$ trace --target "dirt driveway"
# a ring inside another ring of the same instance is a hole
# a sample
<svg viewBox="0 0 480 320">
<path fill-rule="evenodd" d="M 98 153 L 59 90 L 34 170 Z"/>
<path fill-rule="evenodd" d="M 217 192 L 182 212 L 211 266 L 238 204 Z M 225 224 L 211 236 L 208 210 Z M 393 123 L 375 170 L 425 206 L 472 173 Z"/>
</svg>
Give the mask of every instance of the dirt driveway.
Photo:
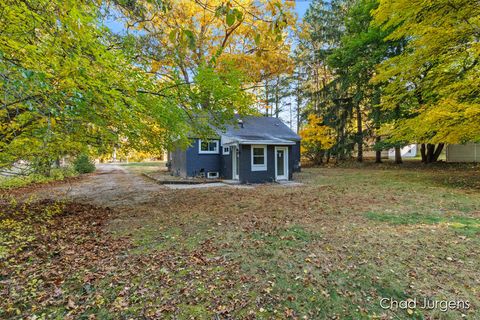
<svg viewBox="0 0 480 320">
<path fill-rule="evenodd" d="M 96 205 L 115 208 L 124 207 L 130 207 L 147 202 L 167 191 L 159 185 L 141 175 L 130 172 L 121 166 L 114 164 L 99 164 L 94 174 L 81 178 L 72 182 L 65 183 L 49 188 L 40 189 L 35 194 L 40 198 L 48 198 L 65 199 L 83 202 Z"/>
</svg>

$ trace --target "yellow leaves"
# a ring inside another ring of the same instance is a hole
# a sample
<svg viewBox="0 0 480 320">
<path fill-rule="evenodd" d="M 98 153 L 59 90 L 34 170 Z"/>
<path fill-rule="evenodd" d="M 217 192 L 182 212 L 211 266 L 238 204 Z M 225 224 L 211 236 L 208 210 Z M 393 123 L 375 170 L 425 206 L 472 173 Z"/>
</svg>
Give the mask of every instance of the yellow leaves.
<svg viewBox="0 0 480 320">
<path fill-rule="evenodd" d="M 480 104 L 466 104 L 451 98 L 446 98 L 433 105 L 425 106 L 424 110 L 416 117 L 412 118 L 404 119 L 394 125 L 390 124 L 383 126 L 381 132 L 383 134 L 390 133 L 394 139 L 402 140 L 408 137 L 409 141 L 422 141 L 430 143 L 462 143 L 466 141 L 473 141 L 477 138 L 480 131 Z M 434 137 L 429 133 L 435 131 Z"/>
<path fill-rule="evenodd" d="M 162 66 L 163 65 L 159 62 L 154 60 L 155 61 L 152 61 L 151 67 L 151 71 L 152 73 L 156 73 Z"/>
<path fill-rule="evenodd" d="M 283 33 L 285 28 L 293 28 L 295 21 L 291 4 L 282 3 L 282 1 L 226 1 L 214 0 L 203 3 L 191 0 L 181 0 L 171 2 L 171 6 L 167 12 L 159 12 L 150 7 L 146 7 L 148 17 L 142 26 L 147 33 L 152 33 L 167 53 L 163 55 L 161 63 L 166 66 L 170 66 L 172 61 L 184 68 L 195 68 L 202 64 L 209 63 L 214 63 L 221 69 L 223 63 L 232 61 L 255 81 L 259 79 L 261 74 L 278 74 L 292 69 L 293 63 L 289 58 L 290 46 L 286 41 Z"/>
<path fill-rule="evenodd" d="M 333 143 L 332 129 L 328 126 L 322 125 L 323 119 L 315 114 L 310 114 L 308 117 L 308 124 L 304 129 L 300 131 L 300 135 L 304 142 L 309 142 L 321 144 L 323 149 L 327 149 L 331 147 Z"/>
<path fill-rule="evenodd" d="M 310 114 L 308 117 L 308 123 L 305 128 L 301 130 L 299 134 L 302 138 L 301 150 L 301 154 L 309 158 L 314 158 L 318 156 L 318 154 L 332 147 L 335 141 L 333 129 L 331 127 L 323 125 L 323 119 L 315 114 Z"/>
<path fill-rule="evenodd" d="M 381 104 L 384 109 L 399 108 L 406 117 L 395 124 L 394 128 L 388 128 L 394 138 L 400 141 L 414 141 L 458 143 L 480 139 L 480 130 L 478 109 L 480 102 L 478 93 L 480 69 L 477 62 L 480 58 L 480 46 L 478 42 L 478 24 L 480 13 L 480 7 L 474 1 L 466 0 L 451 1 L 447 0 L 426 1 L 420 0 L 380 0 L 378 9 L 374 10 L 374 23 L 386 29 L 395 29 L 386 40 L 403 39 L 407 44 L 402 53 L 381 63 L 372 82 L 376 84 L 385 84 Z"/>
</svg>

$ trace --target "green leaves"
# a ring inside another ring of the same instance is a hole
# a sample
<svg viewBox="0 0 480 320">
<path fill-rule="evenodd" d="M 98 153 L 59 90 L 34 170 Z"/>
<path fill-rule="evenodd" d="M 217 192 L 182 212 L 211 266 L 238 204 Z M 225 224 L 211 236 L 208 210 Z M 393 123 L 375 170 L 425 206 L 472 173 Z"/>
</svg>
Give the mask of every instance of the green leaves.
<svg viewBox="0 0 480 320">
<path fill-rule="evenodd" d="M 86 4 L 82 1 L 70 1 L 68 8 L 60 1 L 41 0 L 37 5 L 25 6 L 14 1 L 0 2 L 0 11 L 5 13 L 0 18 L 0 51 L 3 57 L 0 61 L 0 85 L 2 89 L 0 121 L 4 124 L 0 127 L 0 167 L 8 166 L 19 160 L 28 161 L 32 164 L 41 163 L 41 167 L 48 167 L 55 160 L 66 155 L 74 155 L 89 148 L 96 150 L 107 150 L 121 139 L 132 145 L 145 138 L 158 148 L 165 141 L 166 132 L 159 132 L 156 126 L 167 127 L 164 123 L 168 120 L 170 127 L 175 128 L 176 124 L 171 120 L 180 121 L 184 120 L 176 116 L 163 121 L 160 108 L 173 105 L 163 101 L 158 97 L 144 101 L 139 98 L 137 90 L 153 87 L 154 79 L 134 64 L 133 56 L 138 53 L 131 49 L 135 44 L 130 36 L 125 38 L 124 44 L 119 37 L 112 36 L 99 22 L 98 8 L 93 4 Z M 194 38 L 192 32 L 183 32 L 183 37 L 194 47 Z M 182 112 L 177 108 L 173 108 L 173 112 Z M 149 135 L 157 137 L 148 140 Z M 155 108 L 146 108 L 153 104 Z M 23 16 L 30 17 L 18 20 Z"/>
<path fill-rule="evenodd" d="M 194 33 L 190 30 L 184 30 L 183 32 L 187 38 L 187 42 L 189 47 L 191 50 L 195 50 L 196 41 Z"/>
<path fill-rule="evenodd" d="M 194 33 L 190 30 L 184 30 L 174 29 L 170 32 L 169 37 L 169 39 L 171 43 L 175 45 L 179 43 L 180 41 L 180 44 L 188 46 L 190 50 L 194 51 L 196 47 L 196 38 Z"/>
<path fill-rule="evenodd" d="M 480 7 L 474 2 L 466 0 L 453 2 L 445 0 L 436 1 L 434 5 L 421 1 L 391 0 L 380 0 L 380 6 L 374 11 L 375 25 L 385 30 L 395 29 L 387 39 L 408 39 L 405 49 L 399 56 L 383 61 L 378 68 L 375 83 L 386 83 L 382 105 L 387 109 L 399 106 L 407 117 L 395 125 L 391 130 L 395 139 L 399 140 L 407 135 L 413 141 L 435 143 L 442 142 L 457 143 L 480 140 L 479 113 L 471 112 L 472 108 L 479 108 L 480 100 L 477 88 L 479 84 L 478 80 L 480 55 L 478 48 L 478 18 L 480 14 Z"/>
<path fill-rule="evenodd" d="M 243 12 L 241 11 L 237 8 L 232 8 L 232 4 L 229 2 L 225 3 L 227 4 L 223 4 L 217 7 L 215 11 L 215 15 L 216 17 L 225 16 L 225 21 L 228 27 L 234 26 L 235 22 L 241 22 L 243 19 Z"/>
<path fill-rule="evenodd" d="M 226 14 L 226 22 L 228 26 L 231 26 L 235 23 L 236 17 L 232 12 L 230 12 Z"/>
<path fill-rule="evenodd" d="M 261 36 L 258 32 L 256 35 L 255 33 L 254 41 L 257 46 L 260 45 Z"/>
</svg>

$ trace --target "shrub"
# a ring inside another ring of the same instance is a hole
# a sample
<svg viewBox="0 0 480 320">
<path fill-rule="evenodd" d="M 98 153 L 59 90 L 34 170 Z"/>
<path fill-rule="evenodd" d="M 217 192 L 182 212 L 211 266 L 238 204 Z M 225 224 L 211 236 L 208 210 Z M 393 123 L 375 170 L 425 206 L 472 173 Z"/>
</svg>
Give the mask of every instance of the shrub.
<svg viewBox="0 0 480 320">
<path fill-rule="evenodd" d="M 83 155 L 78 156 L 74 162 L 74 167 L 77 172 L 81 174 L 88 173 L 95 171 L 95 165 L 91 159 L 85 154 L 81 154 Z"/>
<path fill-rule="evenodd" d="M 63 180 L 66 178 L 75 176 L 78 174 L 73 168 L 69 167 L 62 167 L 60 168 L 52 168 L 49 176 L 41 175 L 43 174 L 34 173 L 24 176 L 20 175 L 16 176 L 0 176 L 0 189 L 9 189 L 27 186 L 33 183 L 46 183 L 52 181 L 59 180 Z"/>
</svg>

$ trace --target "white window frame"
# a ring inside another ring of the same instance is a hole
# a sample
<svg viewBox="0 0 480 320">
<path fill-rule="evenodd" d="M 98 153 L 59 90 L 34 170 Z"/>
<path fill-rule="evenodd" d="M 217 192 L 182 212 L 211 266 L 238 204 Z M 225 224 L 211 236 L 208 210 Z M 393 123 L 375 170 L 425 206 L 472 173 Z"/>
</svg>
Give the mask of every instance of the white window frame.
<svg viewBox="0 0 480 320">
<path fill-rule="evenodd" d="M 251 171 L 267 171 L 267 146 L 265 145 L 252 145 L 251 148 Z M 262 148 L 264 151 L 264 164 L 254 164 L 254 149 L 256 148 Z"/>
<path fill-rule="evenodd" d="M 216 150 L 212 151 L 207 151 L 201 150 L 202 142 L 201 138 L 200 140 L 199 138 L 198 146 L 198 150 L 199 154 L 219 154 L 219 140 L 206 140 L 206 142 L 215 142 L 216 146 Z"/>
<path fill-rule="evenodd" d="M 222 154 L 225 155 L 229 155 L 230 153 L 230 147 L 228 146 L 223 146 L 222 149 Z M 227 149 L 227 151 L 224 150 Z"/>
</svg>

